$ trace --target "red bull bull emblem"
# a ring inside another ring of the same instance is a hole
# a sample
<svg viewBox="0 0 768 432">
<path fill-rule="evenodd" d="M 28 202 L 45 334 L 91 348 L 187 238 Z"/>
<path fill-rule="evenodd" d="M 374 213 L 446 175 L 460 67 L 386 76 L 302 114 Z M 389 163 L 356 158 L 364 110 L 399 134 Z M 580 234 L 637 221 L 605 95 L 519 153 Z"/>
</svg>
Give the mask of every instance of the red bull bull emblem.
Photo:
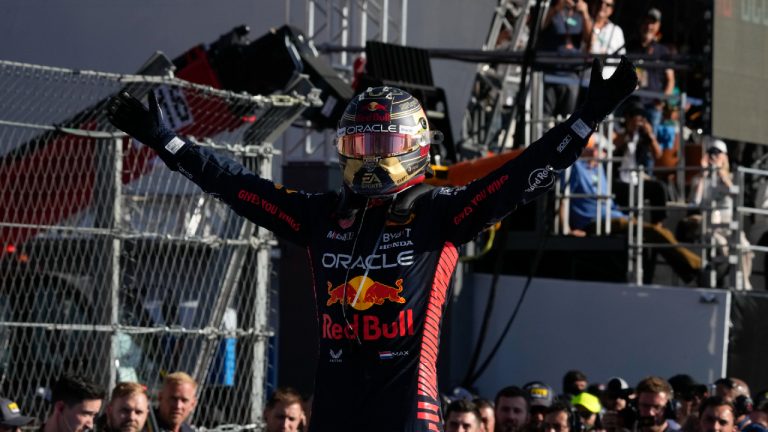
<svg viewBox="0 0 768 432">
<path fill-rule="evenodd" d="M 333 287 L 332 283 L 328 282 L 328 289 L 329 297 L 325 305 L 330 306 L 336 303 L 348 304 L 353 308 L 361 311 L 369 309 L 372 305 L 383 305 L 385 300 L 401 304 L 406 302 L 405 298 L 399 295 L 403 289 L 402 285 L 403 279 L 398 279 L 395 283 L 396 288 L 379 282 L 374 281 L 365 276 L 357 276 L 346 283 Z M 361 290 L 359 297 L 357 294 L 358 286 Z M 357 296 L 357 302 L 354 301 Z M 344 298 L 346 292 L 346 300 Z"/>
<path fill-rule="evenodd" d="M 388 112 L 388 108 L 384 105 L 377 102 L 370 102 L 367 106 L 369 111 L 383 111 Z"/>
</svg>

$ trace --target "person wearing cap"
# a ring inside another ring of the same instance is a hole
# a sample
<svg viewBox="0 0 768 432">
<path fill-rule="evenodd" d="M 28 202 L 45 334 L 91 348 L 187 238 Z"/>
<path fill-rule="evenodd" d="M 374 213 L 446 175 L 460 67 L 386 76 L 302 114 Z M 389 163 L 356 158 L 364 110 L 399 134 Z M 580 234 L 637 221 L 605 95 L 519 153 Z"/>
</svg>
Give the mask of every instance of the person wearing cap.
<svg viewBox="0 0 768 432">
<path fill-rule="evenodd" d="M 640 89 L 655 93 L 651 95 L 639 97 L 640 101 L 645 105 L 654 127 L 660 123 L 662 113 L 663 101 L 669 96 L 673 95 L 675 87 L 675 79 L 674 70 L 670 68 L 643 68 L 639 73 Z M 661 35 L 661 23 L 662 15 L 660 10 L 656 8 L 650 8 L 641 23 L 639 35 L 629 43 L 627 51 L 630 53 L 650 56 L 652 60 L 661 60 L 670 54 L 670 50 L 664 45 L 660 43 Z"/>
<path fill-rule="evenodd" d="M 694 422 L 698 423 L 698 413 L 701 402 L 709 396 L 709 392 L 707 386 L 696 382 L 690 375 L 684 374 L 678 374 L 669 378 L 668 381 L 673 388 L 675 398 L 678 403 L 676 411 L 677 422 L 685 427 L 690 422 Z"/>
<path fill-rule="evenodd" d="M 689 229 L 699 232 L 703 225 L 704 209 L 709 209 L 707 225 L 713 227 L 712 235 L 717 246 L 716 253 L 721 256 L 728 256 L 733 241 L 730 225 L 734 218 L 734 194 L 732 190 L 734 185 L 730 168 L 727 145 L 721 139 L 709 138 L 706 153 L 702 158 L 701 165 L 703 170 L 701 175 L 694 178 L 692 182 L 690 203 L 700 207 L 702 214 L 686 218 L 686 223 L 690 224 Z M 740 246 L 745 251 L 741 257 L 741 270 L 743 282 L 741 288 L 748 290 L 752 289 L 750 278 L 752 271 L 753 252 L 746 250 L 750 245 L 743 230 L 738 233 Z M 718 286 L 725 286 L 724 276 L 726 267 L 718 279 Z"/>
<path fill-rule="evenodd" d="M 633 430 L 645 432 L 675 432 L 681 429 L 680 425 L 672 419 L 668 418 L 669 410 L 669 404 L 673 397 L 673 390 L 670 384 L 662 378 L 655 376 L 650 376 L 640 381 L 636 387 L 636 394 L 638 418 Z"/>
<path fill-rule="evenodd" d="M 627 407 L 630 398 L 634 390 L 630 388 L 626 381 L 619 377 L 611 377 L 606 384 L 604 390 L 600 396 L 600 400 L 603 407 L 603 411 L 601 415 L 601 422 L 603 429 L 609 432 L 613 432 L 619 430 L 623 430 L 625 421 L 623 414 Z"/>
<path fill-rule="evenodd" d="M 554 394 L 552 388 L 543 383 L 538 381 L 534 381 L 526 384 L 523 388 L 527 393 L 529 404 L 529 418 L 528 422 L 529 430 L 534 431 L 538 431 L 542 430 L 546 410 L 552 403 L 554 399 Z"/>
<path fill-rule="evenodd" d="M 603 406 L 606 411 L 620 411 L 626 408 L 630 398 L 634 391 L 622 377 L 613 377 L 608 380 L 605 389 L 602 395 L 601 401 Z"/>
<path fill-rule="evenodd" d="M 146 390 L 144 386 L 138 383 L 132 382 L 121 382 L 116 384 L 115 388 L 112 390 L 110 400 L 104 413 L 96 419 L 96 432 L 140 432 L 144 429 L 149 413 L 149 400 L 146 394 Z"/>
<path fill-rule="evenodd" d="M 527 394 L 524 390 L 516 386 L 509 386 L 500 390 L 495 397 L 495 428 L 496 432 L 519 432 L 523 430 L 527 423 L 529 410 Z"/>
<path fill-rule="evenodd" d="M 9 399 L 0 397 L 0 432 L 18 432 L 23 427 L 28 425 L 36 419 L 36 418 L 22 415 L 17 403 Z"/>
<path fill-rule="evenodd" d="M 41 428 L 39 432 L 83 432 L 93 429 L 95 417 L 99 413 L 106 392 L 96 383 L 82 376 L 65 374 L 55 382 L 52 388 L 51 395 L 52 409 L 50 414 Z"/>
<path fill-rule="evenodd" d="M 598 397 L 588 392 L 584 392 L 572 397 L 571 401 L 579 426 L 580 424 L 579 430 L 584 431 L 590 431 L 594 429 L 597 423 L 597 418 L 602 408 Z"/>
</svg>

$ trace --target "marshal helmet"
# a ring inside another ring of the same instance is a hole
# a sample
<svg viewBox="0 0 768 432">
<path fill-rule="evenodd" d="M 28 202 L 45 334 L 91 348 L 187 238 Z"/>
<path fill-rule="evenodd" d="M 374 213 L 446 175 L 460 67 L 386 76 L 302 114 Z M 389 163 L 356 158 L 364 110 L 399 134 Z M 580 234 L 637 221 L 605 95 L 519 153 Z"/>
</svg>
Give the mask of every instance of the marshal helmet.
<svg viewBox="0 0 768 432">
<path fill-rule="evenodd" d="M 425 113 L 417 99 L 407 92 L 397 88 L 386 86 L 371 88 L 353 98 L 348 105 L 338 125 L 337 134 L 337 148 L 344 183 L 354 192 L 369 197 L 390 195 L 424 181 L 430 158 L 429 150 L 432 139 Z"/>
</svg>

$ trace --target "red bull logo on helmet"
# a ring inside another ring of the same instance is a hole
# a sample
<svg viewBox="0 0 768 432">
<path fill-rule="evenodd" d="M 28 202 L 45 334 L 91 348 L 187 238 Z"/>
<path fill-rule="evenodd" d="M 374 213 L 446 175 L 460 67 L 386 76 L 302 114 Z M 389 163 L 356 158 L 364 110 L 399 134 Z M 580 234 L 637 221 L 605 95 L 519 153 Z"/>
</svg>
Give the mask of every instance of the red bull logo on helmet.
<svg viewBox="0 0 768 432">
<path fill-rule="evenodd" d="M 369 111 L 382 111 L 389 112 L 389 108 L 384 105 L 378 102 L 371 102 L 367 104 L 367 107 Z"/>
<path fill-rule="evenodd" d="M 383 305 L 385 301 L 402 304 L 406 302 L 405 298 L 399 295 L 403 290 L 402 283 L 404 279 L 398 279 L 395 283 L 395 287 L 380 283 L 365 276 L 358 276 L 345 283 L 334 287 L 332 283 L 328 281 L 328 291 L 329 297 L 325 306 L 330 306 L 336 303 L 347 304 L 353 308 L 361 311 L 366 310 L 375 305 Z M 358 288 L 361 292 L 358 296 Z"/>
<path fill-rule="evenodd" d="M 389 106 L 383 104 L 378 102 L 370 102 L 360 108 L 364 109 L 358 109 L 355 115 L 355 122 L 360 123 L 389 123 L 391 120 L 391 116 Z"/>
</svg>

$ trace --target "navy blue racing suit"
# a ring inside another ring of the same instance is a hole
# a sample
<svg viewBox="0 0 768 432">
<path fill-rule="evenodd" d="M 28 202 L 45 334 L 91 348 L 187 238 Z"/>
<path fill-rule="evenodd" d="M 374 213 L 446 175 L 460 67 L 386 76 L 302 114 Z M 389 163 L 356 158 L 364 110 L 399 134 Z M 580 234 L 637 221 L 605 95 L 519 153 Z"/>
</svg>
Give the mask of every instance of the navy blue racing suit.
<svg viewBox="0 0 768 432">
<path fill-rule="evenodd" d="M 409 216 L 396 223 L 388 216 L 392 200 L 355 198 L 345 212 L 339 209 L 340 192 L 309 194 L 295 191 L 259 177 L 239 164 L 187 142 L 167 163 L 257 225 L 265 227 L 284 240 L 307 248 L 314 284 L 312 291 L 316 301 L 319 339 L 319 352 L 310 432 L 369 432 L 442 431 L 442 419 L 436 369 L 442 317 L 449 295 L 449 283 L 458 259 L 457 247 L 473 239 L 477 233 L 510 213 L 517 205 L 533 200 L 554 185 L 556 172 L 576 161 L 593 129 L 575 116 L 552 129 L 517 157 L 486 176 L 462 187 L 432 189 L 415 200 Z"/>
</svg>

